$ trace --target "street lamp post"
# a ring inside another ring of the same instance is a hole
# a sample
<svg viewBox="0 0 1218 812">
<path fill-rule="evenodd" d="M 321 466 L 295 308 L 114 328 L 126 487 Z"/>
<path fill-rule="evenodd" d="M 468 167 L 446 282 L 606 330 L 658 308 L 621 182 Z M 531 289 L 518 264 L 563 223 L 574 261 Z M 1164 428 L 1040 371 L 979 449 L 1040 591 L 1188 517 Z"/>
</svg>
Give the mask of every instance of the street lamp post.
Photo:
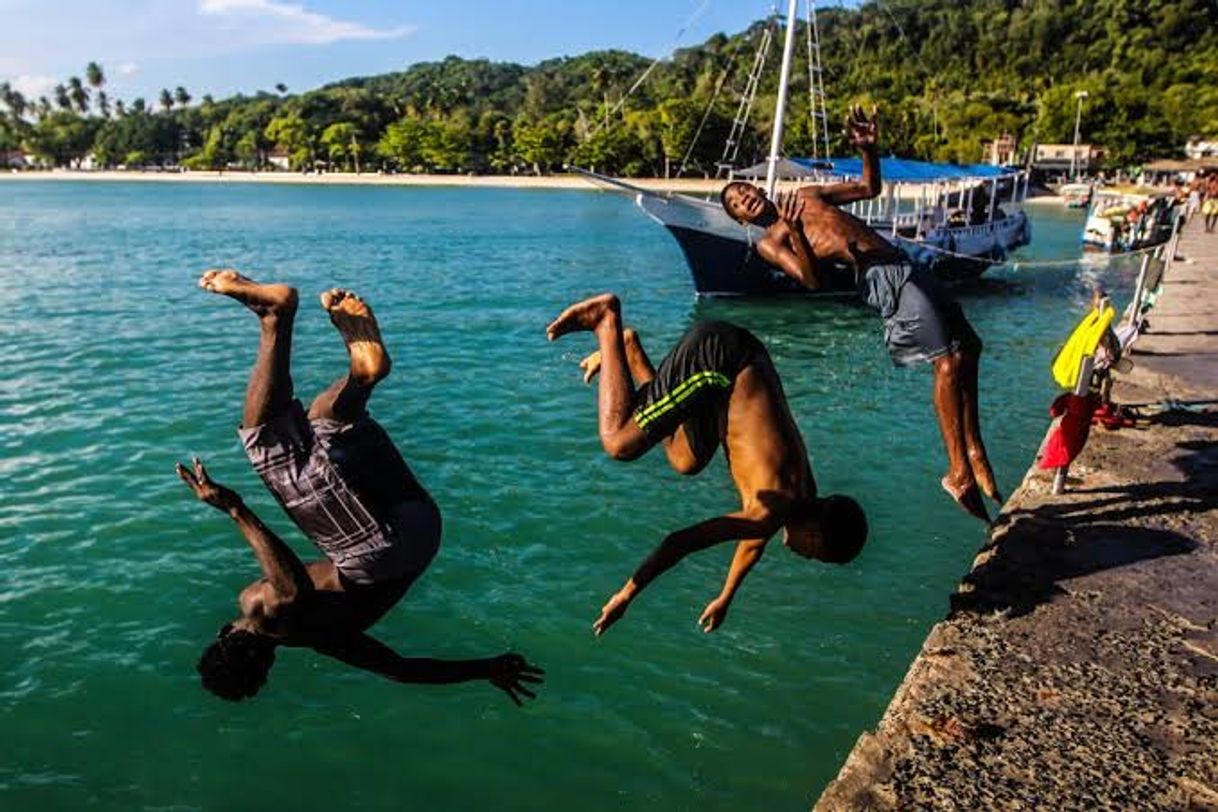
<svg viewBox="0 0 1218 812">
<path fill-rule="evenodd" d="M 1081 112 L 1083 99 L 1087 98 L 1089 94 L 1084 90 L 1075 92 L 1075 97 L 1077 101 L 1076 119 L 1074 131 L 1074 138 L 1071 156 L 1071 179 L 1076 181 L 1078 177 L 1077 166 L 1078 150 L 1080 139 Z"/>
</svg>

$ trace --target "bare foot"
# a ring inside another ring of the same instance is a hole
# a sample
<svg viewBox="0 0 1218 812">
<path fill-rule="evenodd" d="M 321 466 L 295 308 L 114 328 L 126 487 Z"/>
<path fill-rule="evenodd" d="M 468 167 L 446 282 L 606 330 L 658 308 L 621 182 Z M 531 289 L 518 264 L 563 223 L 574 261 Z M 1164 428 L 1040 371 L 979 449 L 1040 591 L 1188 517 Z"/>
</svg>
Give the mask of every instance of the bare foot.
<svg viewBox="0 0 1218 812">
<path fill-rule="evenodd" d="M 976 518 L 989 523 L 990 519 L 976 483 L 970 479 L 963 484 L 956 484 L 952 482 L 950 476 L 946 476 L 941 479 L 941 484 L 945 491 L 968 513 Z"/>
<path fill-rule="evenodd" d="M 594 330 L 607 315 L 620 313 L 620 302 L 614 294 L 607 293 L 584 300 L 567 308 L 546 328 L 548 340 L 553 341 L 570 332 L 585 330 Z"/>
<path fill-rule="evenodd" d="M 244 276 L 232 269 L 211 269 L 204 272 L 197 285 L 205 291 L 228 296 L 240 302 L 261 317 L 271 314 L 294 312 L 297 306 L 298 295 L 295 289 L 288 285 L 279 283 L 267 284 L 258 283 Z"/>
<path fill-rule="evenodd" d="M 351 375 L 365 385 L 373 385 L 388 375 L 391 367 L 391 362 L 382 340 L 378 325 L 369 305 L 351 291 L 336 288 L 321 294 L 321 305 L 329 314 L 332 322 L 346 343 L 350 355 Z"/>
<path fill-rule="evenodd" d="M 989 498 L 999 505 L 1003 504 L 1004 500 L 997 487 L 993 472 L 987 458 L 983 455 L 969 454 L 969 463 L 976 481 L 982 492 Z"/>
<path fill-rule="evenodd" d="M 579 365 L 584 374 L 583 379 L 586 384 L 591 382 L 599 372 L 601 367 L 602 358 L 600 350 L 596 350 L 583 359 Z"/>
</svg>

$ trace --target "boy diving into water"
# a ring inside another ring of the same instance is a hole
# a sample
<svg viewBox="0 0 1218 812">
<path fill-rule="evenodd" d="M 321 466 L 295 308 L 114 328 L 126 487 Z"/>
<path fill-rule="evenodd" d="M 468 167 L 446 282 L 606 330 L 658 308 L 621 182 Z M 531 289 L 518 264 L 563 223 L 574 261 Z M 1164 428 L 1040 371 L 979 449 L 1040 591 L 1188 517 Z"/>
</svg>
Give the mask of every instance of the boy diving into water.
<svg viewBox="0 0 1218 812">
<path fill-rule="evenodd" d="M 811 290 L 822 286 L 820 270 L 823 264 L 840 263 L 853 268 L 861 295 L 883 318 L 885 339 L 893 364 L 906 366 L 928 361 L 934 368 L 934 403 L 950 466 L 940 484 L 970 515 L 989 521 L 979 489 L 998 503 L 1002 502 L 980 433 L 978 411 L 978 367 L 982 343 L 959 307 L 929 270 L 914 268 L 902 252 L 867 225 L 838 207 L 877 196 L 881 189 L 876 120 L 854 107 L 848 125 L 852 142 L 863 150 L 863 169 L 861 181 L 807 186 L 771 202 L 758 187 L 742 182 L 729 183 L 721 193 L 722 206 L 734 219 L 767 229 L 756 247 L 763 258 Z"/>
<path fill-rule="evenodd" d="M 640 591 L 687 555 L 727 541 L 739 542 L 720 594 L 708 604 L 698 620 L 707 633 L 721 625 L 742 582 L 761 557 L 770 536 L 783 529 L 785 545 L 799 556 L 844 565 L 860 552 L 868 533 L 865 515 L 854 499 L 844 496 L 819 497 L 803 440 L 788 408 L 781 383 L 763 344 L 746 330 L 723 322 L 694 325 L 655 370 L 634 331 L 623 329 L 619 300 L 607 293 L 568 307 L 546 330 L 551 341 L 573 331 L 592 331 L 600 348 L 581 363 L 587 381 L 600 374 L 598 398 L 599 435 L 608 456 L 630 462 L 660 443 L 676 472 L 693 476 L 706 467 L 721 443 L 742 502 L 741 509 L 668 534 L 603 608 L 593 627 L 598 636 L 619 620 Z"/>
<path fill-rule="evenodd" d="M 434 501 L 410 470 L 386 433 L 364 410 L 375 386 L 390 373 L 390 360 L 371 309 L 356 294 L 336 288 L 321 295 L 321 302 L 348 347 L 351 368 L 313 401 L 307 413 L 294 395 L 289 360 L 298 292 L 284 284 L 259 284 L 229 269 L 207 271 L 198 282 L 204 290 L 236 299 L 259 317 L 261 332 L 258 353 L 245 396 L 241 438 L 254 468 L 288 515 L 327 557 L 306 564 L 250 510 L 236 492 L 211 480 L 199 459 L 190 467 L 177 465 L 178 474 L 200 500 L 228 514 L 251 547 L 265 576 L 240 591 L 240 616 L 224 625 L 197 665 L 205 689 L 231 701 L 254 696 L 264 684 L 278 646 L 305 647 L 398 682 L 438 684 L 485 679 L 516 702 L 536 696 L 528 685 L 542 682 L 543 671 L 513 652 L 486 659 L 455 661 L 402 657 L 366 632 L 399 601 L 432 560 L 441 542 L 441 515 Z"/>
</svg>

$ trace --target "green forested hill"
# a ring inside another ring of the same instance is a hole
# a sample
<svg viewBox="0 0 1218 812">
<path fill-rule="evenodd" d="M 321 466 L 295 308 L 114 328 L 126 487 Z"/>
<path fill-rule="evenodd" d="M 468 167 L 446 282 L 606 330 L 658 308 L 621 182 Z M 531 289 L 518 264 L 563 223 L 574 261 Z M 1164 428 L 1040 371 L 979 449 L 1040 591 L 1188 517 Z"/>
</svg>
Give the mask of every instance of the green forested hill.
<svg viewBox="0 0 1218 812">
<path fill-rule="evenodd" d="M 658 64 L 632 94 L 626 95 L 652 61 L 620 50 L 597 52 L 524 66 L 453 57 L 380 76 L 353 78 L 298 95 L 280 92 L 194 103 L 185 88 L 163 92 L 157 103 L 106 98 L 103 72 L 92 63 L 84 81 L 71 77 L 51 98 L 27 99 L 3 86 L 0 150 L 26 146 L 63 165 L 91 151 L 103 165 L 183 163 L 196 167 L 263 166 L 271 154 L 287 155 L 295 168 L 327 163 L 333 170 L 378 168 L 446 172 L 553 171 L 569 161 L 628 176 L 676 173 L 701 123 L 702 133 L 691 153 L 687 173 L 713 172 L 767 20 L 733 35 L 717 35 Z M 884 125 L 885 149 L 899 155 L 962 163 L 980 160 L 982 142 L 1009 131 L 1025 150 L 1032 142 L 1063 142 L 1072 139 L 1077 91 L 1084 89 L 1083 140 L 1103 145 L 1112 166 L 1128 167 L 1150 158 L 1175 156 L 1190 136 L 1218 137 L 1218 3 L 1213 0 L 888 0 L 818 10 L 830 122 L 840 122 L 850 103 L 878 103 Z M 777 84 L 780 38 L 776 36 L 738 163 L 751 163 L 765 151 Z M 791 155 L 810 152 L 807 52 L 800 26 L 787 150 Z"/>
</svg>

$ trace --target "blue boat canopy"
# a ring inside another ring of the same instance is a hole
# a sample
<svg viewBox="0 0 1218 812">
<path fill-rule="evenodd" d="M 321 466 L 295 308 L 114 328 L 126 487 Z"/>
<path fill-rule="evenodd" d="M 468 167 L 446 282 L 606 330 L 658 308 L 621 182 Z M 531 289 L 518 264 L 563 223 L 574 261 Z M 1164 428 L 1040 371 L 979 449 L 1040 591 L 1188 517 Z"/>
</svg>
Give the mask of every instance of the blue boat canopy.
<svg viewBox="0 0 1218 812">
<path fill-rule="evenodd" d="M 1018 173 L 1016 168 L 978 164 L 962 165 L 928 162 L 890 157 L 880 159 L 882 179 L 887 182 L 929 183 L 947 180 L 990 178 Z M 788 158 L 790 162 L 806 168 L 809 173 L 816 172 L 847 177 L 857 177 L 862 175 L 862 158 L 833 158 L 820 160 L 805 158 Z"/>
</svg>

